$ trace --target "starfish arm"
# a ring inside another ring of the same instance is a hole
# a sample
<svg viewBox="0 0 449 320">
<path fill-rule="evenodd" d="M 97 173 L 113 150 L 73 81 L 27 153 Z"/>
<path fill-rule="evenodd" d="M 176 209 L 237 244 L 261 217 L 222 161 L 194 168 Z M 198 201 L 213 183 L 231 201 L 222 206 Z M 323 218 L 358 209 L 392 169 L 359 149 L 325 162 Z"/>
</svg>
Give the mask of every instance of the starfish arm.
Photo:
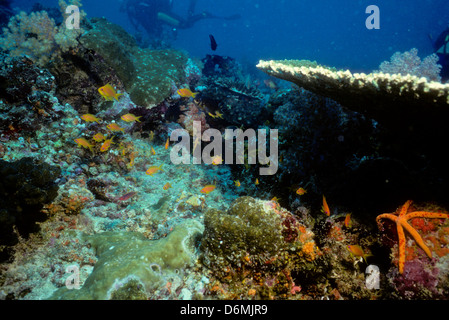
<svg viewBox="0 0 449 320">
<path fill-rule="evenodd" d="M 425 252 L 428 256 L 430 259 L 432 256 L 432 254 L 430 250 L 425 244 L 423 240 L 419 234 L 407 221 L 403 220 L 402 219 L 401 224 L 406 230 L 407 230 L 417 243 Z"/>
<path fill-rule="evenodd" d="M 402 226 L 399 224 L 397 224 L 398 239 L 399 259 L 399 273 L 402 274 L 404 269 L 405 257 L 405 235 Z"/>
<path fill-rule="evenodd" d="M 382 230 L 383 230 L 383 227 L 381 223 L 380 222 L 381 219 L 388 219 L 396 222 L 398 220 L 398 216 L 392 214 L 386 213 L 379 215 L 376 217 L 376 221 L 379 229 Z"/>
<path fill-rule="evenodd" d="M 449 218 L 449 215 L 444 213 L 431 212 L 421 211 L 414 211 L 416 212 L 411 212 L 407 214 L 405 218 L 408 220 L 414 218 L 420 217 L 421 218 L 437 218 L 444 219 Z"/>
<path fill-rule="evenodd" d="M 379 220 L 382 219 L 389 219 L 393 221 L 396 221 L 398 218 L 398 216 L 388 213 L 383 213 L 385 214 L 378 215 L 376 218 L 377 223 L 379 223 Z"/>
<path fill-rule="evenodd" d="M 412 202 L 412 200 L 407 200 L 403 206 L 402 207 L 400 211 L 400 212 L 399 216 L 403 216 L 404 215 L 407 213 L 408 209 Z"/>
</svg>

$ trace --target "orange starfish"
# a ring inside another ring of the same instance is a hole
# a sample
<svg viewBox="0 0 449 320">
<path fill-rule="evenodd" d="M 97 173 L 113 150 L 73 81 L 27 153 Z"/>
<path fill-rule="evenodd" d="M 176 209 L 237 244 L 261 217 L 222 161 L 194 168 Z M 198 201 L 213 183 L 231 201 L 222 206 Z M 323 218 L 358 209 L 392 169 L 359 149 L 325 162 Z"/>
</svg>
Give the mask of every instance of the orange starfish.
<svg viewBox="0 0 449 320">
<path fill-rule="evenodd" d="M 430 249 L 426 245 L 421 237 L 418 233 L 407 221 L 411 219 L 420 217 L 423 218 L 441 218 L 439 219 L 449 218 L 448 214 L 432 212 L 422 211 L 416 211 L 407 213 L 408 209 L 412 202 L 413 201 L 409 200 L 402 206 L 399 215 L 389 213 L 385 213 L 377 216 L 376 221 L 381 230 L 380 219 L 388 219 L 396 222 L 399 242 L 399 271 L 402 275 L 404 269 L 405 257 L 405 247 L 406 243 L 403 228 L 405 228 L 427 255 L 430 259 L 432 256 Z"/>
</svg>

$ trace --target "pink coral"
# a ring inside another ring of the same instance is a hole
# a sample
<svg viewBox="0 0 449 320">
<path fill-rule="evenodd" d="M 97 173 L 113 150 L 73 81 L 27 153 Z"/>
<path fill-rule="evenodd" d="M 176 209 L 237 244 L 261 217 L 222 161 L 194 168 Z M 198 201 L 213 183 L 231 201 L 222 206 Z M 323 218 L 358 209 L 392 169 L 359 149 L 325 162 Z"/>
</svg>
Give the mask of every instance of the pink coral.
<svg viewBox="0 0 449 320">
<path fill-rule="evenodd" d="M 406 75 L 408 74 L 426 78 L 430 81 L 441 81 L 440 73 L 442 66 L 437 63 L 439 59 L 437 55 L 433 54 L 421 60 L 418 55 L 418 50 L 414 48 L 409 51 L 402 53 L 398 52 L 394 53 L 390 60 L 382 62 L 379 67 L 380 71 L 384 73 Z"/>
</svg>

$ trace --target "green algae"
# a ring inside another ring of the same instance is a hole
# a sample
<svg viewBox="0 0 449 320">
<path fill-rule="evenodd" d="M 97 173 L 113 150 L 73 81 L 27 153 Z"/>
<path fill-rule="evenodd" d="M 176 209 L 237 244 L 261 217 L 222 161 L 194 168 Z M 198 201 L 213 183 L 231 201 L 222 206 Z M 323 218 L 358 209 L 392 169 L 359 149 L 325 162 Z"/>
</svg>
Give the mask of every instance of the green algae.
<svg viewBox="0 0 449 320">
<path fill-rule="evenodd" d="M 87 241 L 95 248 L 98 260 L 92 272 L 80 289 L 72 289 L 62 288 L 55 292 L 50 299 L 109 299 L 122 297 L 127 293 L 134 297 L 141 298 L 147 293 L 164 284 L 166 276 L 175 272 L 179 269 L 190 267 L 196 260 L 195 244 L 202 231 L 202 226 L 197 220 L 186 220 L 175 227 L 167 237 L 156 240 L 149 240 L 139 233 L 131 232 L 105 232 L 91 236 L 87 236 Z"/>
</svg>

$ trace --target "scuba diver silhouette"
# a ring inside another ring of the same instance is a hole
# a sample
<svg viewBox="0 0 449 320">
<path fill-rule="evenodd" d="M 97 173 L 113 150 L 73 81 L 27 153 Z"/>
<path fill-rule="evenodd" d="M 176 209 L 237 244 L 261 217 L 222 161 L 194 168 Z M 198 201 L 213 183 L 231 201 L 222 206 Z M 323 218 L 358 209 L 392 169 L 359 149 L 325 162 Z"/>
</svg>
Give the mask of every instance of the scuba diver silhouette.
<svg viewBox="0 0 449 320">
<path fill-rule="evenodd" d="M 439 58 L 439 62 L 438 62 L 442 67 L 440 74 L 441 77 L 443 82 L 449 80 L 449 27 L 443 31 L 438 37 L 436 41 L 433 43 L 435 52 L 438 56 Z"/>
<path fill-rule="evenodd" d="M 234 20 L 240 18 L 238 14 L 225 17 L 216 16 L 207 12 L 203 12 L 198 14 L 194 13 L 197 0 L 190 0 L 189 6 L 186 19 L 173 12 L 173 0 L 129 0 L 124 2 L 124 5 L 131 23 L 136 29 L 140 26 L 145 30 L 150 38 L 157 39 L 164 38 L 164 27 L 170 27 L 172 33 L 176 33 L 177 29 L 187 29 L 192 27 L 197 22 L 204 19 L 217 19 Z"/>
</svg>

